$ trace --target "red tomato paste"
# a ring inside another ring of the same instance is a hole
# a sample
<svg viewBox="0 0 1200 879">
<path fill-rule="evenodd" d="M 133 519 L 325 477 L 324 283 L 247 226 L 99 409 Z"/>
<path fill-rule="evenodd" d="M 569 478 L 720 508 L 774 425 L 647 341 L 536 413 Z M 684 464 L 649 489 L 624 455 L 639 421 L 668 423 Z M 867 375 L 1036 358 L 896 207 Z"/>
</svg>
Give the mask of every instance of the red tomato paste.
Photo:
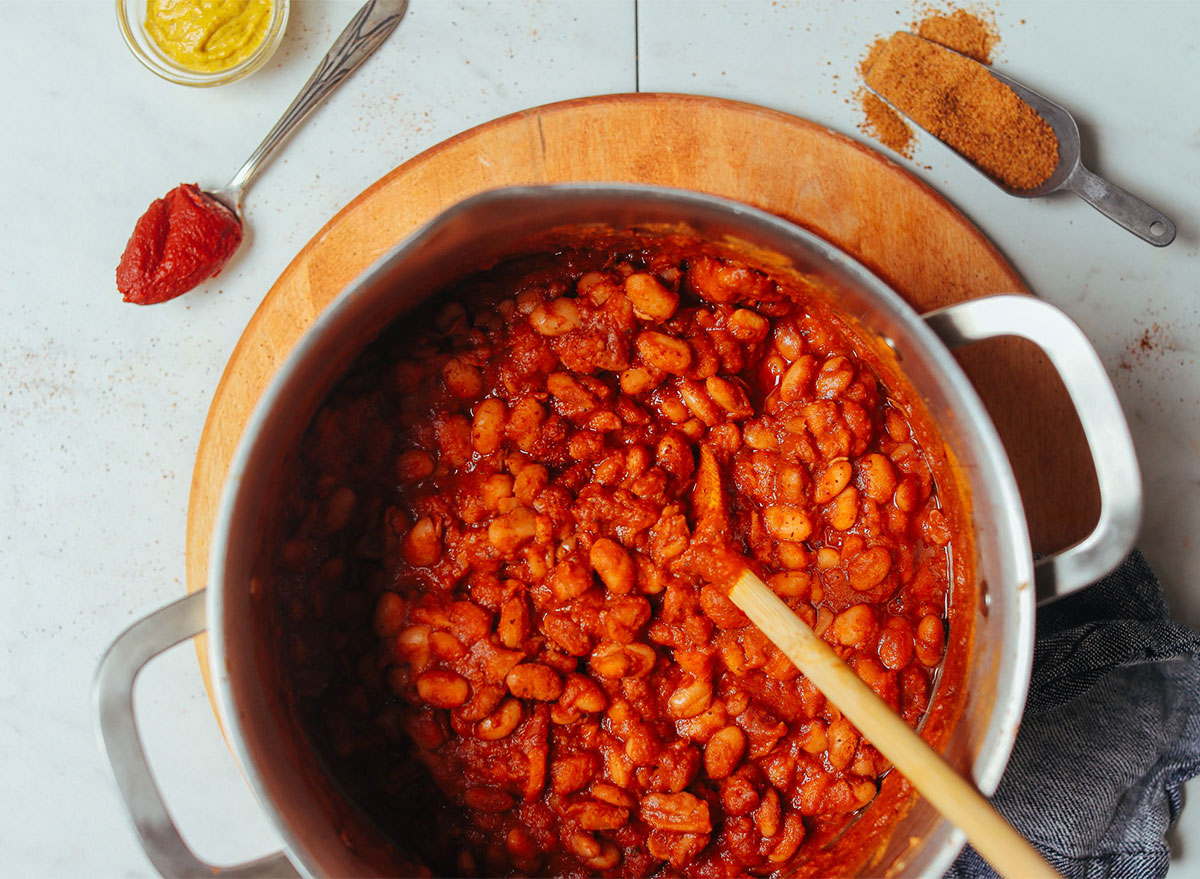
<svg viewBox="0 0 1200 879">
<path fill-rule="evenodd" d="M 192 184 L 182 184 L 162 198 L 155 200 L 137 223 L 116 270 L 117 285 L 126 302 L 142 305 L 161 303 L 179 296 L 218 274 L 239 246 L 242 236 L 241 224 L 233 212 Z"/>
</svg>

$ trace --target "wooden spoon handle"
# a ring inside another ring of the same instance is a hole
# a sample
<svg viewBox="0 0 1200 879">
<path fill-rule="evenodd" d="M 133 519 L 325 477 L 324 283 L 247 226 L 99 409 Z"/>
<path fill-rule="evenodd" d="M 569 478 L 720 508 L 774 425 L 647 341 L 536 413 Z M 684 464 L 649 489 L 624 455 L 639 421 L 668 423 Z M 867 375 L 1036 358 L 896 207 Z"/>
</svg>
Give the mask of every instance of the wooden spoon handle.
<svg viewBox="0 0 1200 879">
<path fill-rule="evenodd" d="M 869 687 L 812 630 L 749 569 L 744 570 L 728 596 L 819 689 L 895 768 L 947 819 L 961 829 L 971 844 L 1000 874 L 1011 879 L 1060 876 L 990 804 L 969 781 L 960 775 Z"/>
</svg>

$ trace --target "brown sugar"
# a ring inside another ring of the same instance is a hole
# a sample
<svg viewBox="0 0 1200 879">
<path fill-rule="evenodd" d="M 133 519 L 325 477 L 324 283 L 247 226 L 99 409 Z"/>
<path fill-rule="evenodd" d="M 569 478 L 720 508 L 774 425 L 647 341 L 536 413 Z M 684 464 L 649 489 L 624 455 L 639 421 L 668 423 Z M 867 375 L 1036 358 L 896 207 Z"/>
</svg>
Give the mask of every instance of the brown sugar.
<svg viewBox="0 0 1200 879">
<path fill-rule="evenodd" d="M 864 114 L 863 130 L 885 146 L 906 157 L 911 159 L 914 134 L 911 128 L 904 119 L 875 94 L 862 88 L 856 95 Z"/>
<path fill-rule="evenodd" d="M 924 19 L 913 23 L 912 28 L 918 36 L 965 55 L 983 64 L 990 64 L 992 60 L 992 50 L 999 41 L 999 36 L 992 21 L 981 14 L 974 14 L 962 9 L 957 9 L 946 13 L 930 12 Z"/>
<path fill-rule="evenodd" d="M 907 33 L 897 32 L 881 46 L 874 47 L 863 65 L 865 83 L 895 108 L 978 166 L 982 170 L 1013 189 L 1032 189 L 1045 181 L 1053 173 L 1058 161 L 1057 140 L 1050 126 L 1009 88 L 990 75 L 985 66 Z"/>
</svg>

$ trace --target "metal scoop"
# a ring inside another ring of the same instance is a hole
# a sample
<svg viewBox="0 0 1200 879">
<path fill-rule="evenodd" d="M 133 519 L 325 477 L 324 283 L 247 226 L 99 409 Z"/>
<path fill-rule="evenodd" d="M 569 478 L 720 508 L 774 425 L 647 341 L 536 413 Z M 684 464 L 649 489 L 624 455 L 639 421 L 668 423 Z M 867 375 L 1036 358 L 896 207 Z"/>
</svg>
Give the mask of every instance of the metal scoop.
<svg viewBox="0 0 1200 879">
<path fill-rule="evenodd" d="M 1022 198 L 1038 198 L 1060 190 L 1068 190 L 1076 194 L 1110 219 L 1152 245 L 1163 247 L 1170 244 L 1176 236 L 1176 226 L 1169 218 L 1132 194 L 1086 169 L 1081 162 L 1081 141 L 1077 123 L 1069 111 L 1044 95 L 986 65 L 981 65 L 993 77 L 1013 90 L 1020 99 L 1036 110 L 1052 129 L 1058 141 L 1058 163 L 1051 175 L 1039 186 L 1028 189 L 1012 188 L 982 171 L 986 177 L 1009 195 Z M 869 89 L 900 113 L 908 115 L 873 89 Z M 963 55 L 976 65 L 980 62 Z M 954 52 L 939 45 L 945 51 Z"/>
</svg>

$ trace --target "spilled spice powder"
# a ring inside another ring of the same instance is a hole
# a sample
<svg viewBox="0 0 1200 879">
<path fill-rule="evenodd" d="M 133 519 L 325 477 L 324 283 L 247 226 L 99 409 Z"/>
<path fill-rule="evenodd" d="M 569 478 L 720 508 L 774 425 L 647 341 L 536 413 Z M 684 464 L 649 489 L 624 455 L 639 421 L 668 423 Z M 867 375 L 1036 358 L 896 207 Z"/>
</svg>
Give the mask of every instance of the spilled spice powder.
<svg viewBox="0 0 1200 879">
<path fill-rule="evenodd" d="M 940 139 L 993 177 L 1014 189 L 1032 189 L 1050 177 L 1058 161 L 1057 139 L 1049 125 L 1013 91 L 990 75 L 986 66 L 907 33 L 897 32 L 881 47 L 874 48 L 864 63 L 866 84 L 924 129 Z"/>
</svg>

